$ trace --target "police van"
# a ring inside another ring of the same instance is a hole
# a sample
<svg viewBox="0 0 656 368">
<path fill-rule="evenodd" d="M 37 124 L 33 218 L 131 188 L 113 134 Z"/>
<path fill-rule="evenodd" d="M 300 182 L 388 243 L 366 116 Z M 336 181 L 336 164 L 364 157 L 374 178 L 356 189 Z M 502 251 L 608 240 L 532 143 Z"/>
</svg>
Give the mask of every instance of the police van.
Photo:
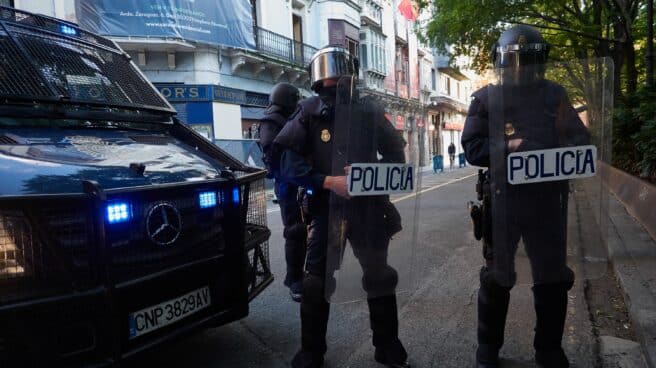
<svg viewBox="0 0 656 368">
<path fill-rule="evenodd" d="M 272 281 L 268 258 L 268 243 L 263 170 L 247 167 L 175 119 L 175 111 L 114 42 L 81 29 L 74 24 L 9 8 L 0 8 L 0 252 L 0 367 L 111 365 L 175 337 L 207 326 L 218 326 L 247 316 L 249 302 Z"/>
</svg>

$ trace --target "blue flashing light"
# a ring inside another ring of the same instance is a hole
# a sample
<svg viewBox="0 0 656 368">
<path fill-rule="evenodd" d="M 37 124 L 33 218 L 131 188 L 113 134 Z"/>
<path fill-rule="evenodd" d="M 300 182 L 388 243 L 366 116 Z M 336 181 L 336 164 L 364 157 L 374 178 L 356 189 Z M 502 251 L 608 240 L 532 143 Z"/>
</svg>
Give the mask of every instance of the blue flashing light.
<svg viewBox="0 0 656 368">
<path fill-rule="evenodd" d="M 311 196 L 312 194 L 313 196 L 313 190 L 311 189 L 306 189 L 306 193 Z"/>
<path fill-rule="evenodd" d="M 217 204 L 217 196 L 216 192 L 202 192 L 200 193 L 199 194 L 199 204 L 201 208 L 206 208 L 215 207 Z"/>
<path fill-rule="evenodd" d="M 77 30 L 73 27 L 63 24 L 60 27 L 61 34 L 62 33 L 67 35 L 76 36 L 77 36 Z"/>
<path fill-rule="evenodd" d="M 240 204 L 240 192 L 238 187 L 234 187 L 236 188 L 233 188 L 232 195 L 233 204 L 238 205 Z"/>
<path fill-rule="evenodd" d="M 107 205 L 107 221 L 111 224 L 128 221 L 130 217 L 129 206 L 127 203 L 121 202 L 117 202 L 119 203 L 114 203 Z"/>
</svg>

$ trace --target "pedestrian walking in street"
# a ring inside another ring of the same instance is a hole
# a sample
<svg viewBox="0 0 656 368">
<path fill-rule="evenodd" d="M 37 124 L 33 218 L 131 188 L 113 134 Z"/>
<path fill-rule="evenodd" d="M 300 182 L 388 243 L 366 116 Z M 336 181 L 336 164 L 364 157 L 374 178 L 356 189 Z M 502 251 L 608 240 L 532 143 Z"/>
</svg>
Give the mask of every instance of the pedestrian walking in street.
<svg viewBox="0 0 656 368">
<path fill-rule="evenodd" d="M 297 200 L 298 186 L 292 183 L 282 180 L 278 166 L 278 156 L 274 151 L 273 141 L 285 124 L 290 116 L 295 110 L 300 97 L 300 91 L 289 83 L 280 82 L 274 86 L 269 97 L 269 104 L 260 123 L 259 132 L 260 142 L 263 152 L 263 160 L 267 168 L 269 177 L 274 179 L 274 190 L 276 201 L 279 206 L 284 228 L 283 233 L 285 240 L 285 257 L 287 270 L 283 284 L 289 288 L 291 297 L 294 301 L 300 302 L 302 295 L 302 285 L 307 239 L 307 232 L 299 204 Z"/>
<path fill-rule="evenodd" d="M 301 348 L 293 358 L 292 366 L 296 368 L 314 368 L 322 366 L 327 348 L 326 335 L 330 306 L 327 298 L 335 288 L 336 283 L 332 275 L 335 265 L 329 259 L 328 238 L 344 233 L 363 270 L 362 285 L 367 294 L 375 356 L 375 360 L 390 367 L 408 367 L 407 353 L 398 337 L 398 320 L 395 290 L 398 280 L 397 272 L 387 262 L 387 250 L 391 236 L 402 228 L 400 219 L 388 196 L 349 197 L 344 168 L 334 168 L 333 157 L 339 152 L 335 142 L 336 106 L 342 95 L 339 84 L 340 78 L 350 80 L 358 76 L 357 61 L 344 48 L 328 46 L 318 51 L 313 57 L 309 66 L 312 88 L 319 95 L 303 100 L 296 112 L 274 141 L 282 148 L 280 167 L 283 179 L 310 189 L 309 208 L 310 219 L 306 268 L 301 305 Z M 347 124 L 358 124 L 359 134 L 350 137 L 363 137 L 359 142 L 340 142 L 354 154 L 354 162 L 367 162 L 372 157 L 382 156 L 381 162 L 404 162 L 404 140 L 384 116 L 384 111 L 376 105 L 352 95 L 347 91 L 348 98 L 353 98 L 352 110 L 367 109 L 380 118 L 352 121 Z M 346 209 L 338 215 L 329 210 L 335 206 Z M 379 146 L 369 145 L 375 135 Z"/>
<path fill-rule="evenodd" d="M 490 172 L 479 179 L 481 195 L 488 202 L 484 205 L 489 213 L 482 232 L 485 241 L 484 254 L 486 265 L 481 269 L 478 299 L 478 346 L 475 359 L 479 368 L 499 367 L 499 353 L 504 341 L 504 332 L 511 289 L 518 279 L 514 265 L 518 242 L 522 238 L 531 266 L 536 321 L 534 343 L 536 363 L 542 367 L 553 368 L 568 367 L 569 363 L 561 344 L 567 312 L 568 294 L 574 283 L 574 272 L 567 266 L 567 206 L 569 190 L 568 180 L 552 180 L 546 173 L 543 181 L 521 185 L 511 185 L 507 182 L 508 156 L 513 153 L 585 145 L 589 144 L 589 133 L 574 109 L 563 86 L 544 78 L 549 46 L 538 31 L 531 27 L 520 24 L 503 32 L 493 50 L 493 62 L 500 80 L 475 92 L 466 118 L 462 141 L 467 160 L 474 165 L 488 167 Z M 522 173 L 521 180 L 532 177 Z"/>
<path fill-rule="evenodd" d="M 453 169 L 455 158 L 456 148 L 454 143 L 452 142 L 448 147 L 448 152 L 450 160 L 450 169 Z"/>
</svg>

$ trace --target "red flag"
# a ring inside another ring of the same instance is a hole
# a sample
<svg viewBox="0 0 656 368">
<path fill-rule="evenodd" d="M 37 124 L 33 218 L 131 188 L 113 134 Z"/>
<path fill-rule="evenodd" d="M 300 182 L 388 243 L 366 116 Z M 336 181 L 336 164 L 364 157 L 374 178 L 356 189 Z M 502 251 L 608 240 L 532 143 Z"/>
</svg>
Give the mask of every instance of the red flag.
<svg viewBox="0 0 656 368">
<path fill-rule="evenodd" d="M 407 20 L 412 21 L 416 21 L 418 14 L 416 7 L 416 6 L 413 1 L 409 0 L 402 0 L 398 7 L 398 8 L 400 12 Z"/>
</svg>

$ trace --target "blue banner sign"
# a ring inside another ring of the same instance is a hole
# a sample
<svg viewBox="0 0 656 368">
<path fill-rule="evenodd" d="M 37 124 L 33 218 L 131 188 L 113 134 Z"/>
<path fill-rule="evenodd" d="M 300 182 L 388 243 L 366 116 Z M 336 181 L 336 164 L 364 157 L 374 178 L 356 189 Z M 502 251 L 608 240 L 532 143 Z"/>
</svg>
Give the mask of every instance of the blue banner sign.
<svg viewBox="0 0 656 368">
<path fill-rule="evenodd" d="M 155 83 L 155 86 L 159 91 L 168 101 L 173 102 L 200 101 L 213 101 L 240 105 L 266 107 L 268 104 L 268 95 L 264 94 L 221 86 L 211 85 L 164 84 L 159 83 Z"/>
<path fill-rule="evenodd" d="M 105 36 L 167 37 L 218 45 L 222 45 L 240 48 L 255 49 L 250 0 L 90 0 L 76 1 L 78 21 L 82 27 Z"/>
</svg>

